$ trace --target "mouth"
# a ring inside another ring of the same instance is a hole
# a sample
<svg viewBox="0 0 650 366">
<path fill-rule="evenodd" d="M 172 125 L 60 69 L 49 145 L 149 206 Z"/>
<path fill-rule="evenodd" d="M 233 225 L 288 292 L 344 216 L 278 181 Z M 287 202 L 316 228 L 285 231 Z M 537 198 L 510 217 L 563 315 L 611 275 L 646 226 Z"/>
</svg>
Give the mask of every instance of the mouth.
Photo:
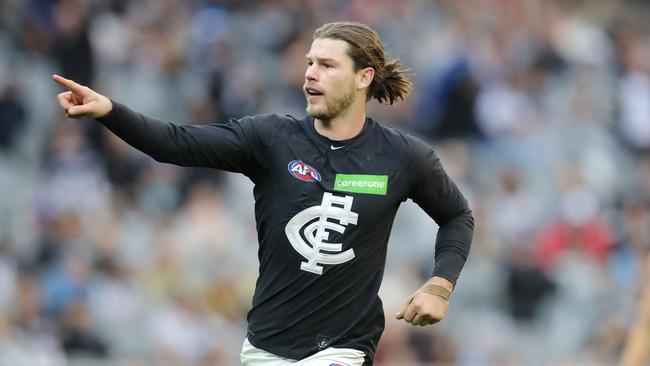
<svg viewBox="0 0 650 366">
<path fill-rule="evenodd" d="M 312 87 L 304 87 L 304 89 L 303 89 L 306 96 L 311 100 L 324 95 L 324 93 L 319 89 Z"/>
</svg>

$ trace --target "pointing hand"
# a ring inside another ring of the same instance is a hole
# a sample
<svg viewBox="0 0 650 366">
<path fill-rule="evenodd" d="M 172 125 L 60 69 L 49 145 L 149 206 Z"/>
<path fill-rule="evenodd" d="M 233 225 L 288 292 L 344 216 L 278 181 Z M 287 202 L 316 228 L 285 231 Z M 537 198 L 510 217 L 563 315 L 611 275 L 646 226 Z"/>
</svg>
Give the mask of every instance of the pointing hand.
<svg viewBox="0 0 650 366">
<path fill-rule="evenodd" d="M 55 74 L 52 77 L 53 80 L 68 89 L 68 91 L 58 94 L 57 98 L 60 105 L 64 110 L 69 118 L 78 118 L 82 117 L 95 118 L 99 118 L 108 114 L 112 109 L 112 103 L 110 99 L 100 94 L 85 86 L 83 86 L 71 80 L 67 79 Z"/>
</svg>

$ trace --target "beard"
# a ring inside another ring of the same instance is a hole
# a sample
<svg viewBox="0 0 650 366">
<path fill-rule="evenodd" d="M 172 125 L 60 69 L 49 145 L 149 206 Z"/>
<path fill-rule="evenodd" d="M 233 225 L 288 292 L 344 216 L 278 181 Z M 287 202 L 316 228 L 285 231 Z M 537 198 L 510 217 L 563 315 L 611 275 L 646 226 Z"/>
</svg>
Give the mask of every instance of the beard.
<svg viewBox="0 0 650 366">
<path fill-rule="evenodd" d="M 354 88 L 351 86 L 337 95 L 332 95 L 328 99 L 324 94 L 323 97 L 326 105 L 311 105 L 308 101 L 306 111 L 309 116 L 322 121 L 327 122 L 342 114 L 342 112 L 349 108 L 355 100 Z"/>
</svg>

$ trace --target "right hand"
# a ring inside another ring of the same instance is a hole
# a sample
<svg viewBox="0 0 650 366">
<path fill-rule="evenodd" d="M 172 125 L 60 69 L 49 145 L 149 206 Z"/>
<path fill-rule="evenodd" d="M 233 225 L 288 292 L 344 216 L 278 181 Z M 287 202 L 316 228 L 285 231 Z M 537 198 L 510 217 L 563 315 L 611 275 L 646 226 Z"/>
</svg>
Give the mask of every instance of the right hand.
<svg viewBox="0 0 650 366">
<path fill-rule="evenodd" d="M 68 118 L 79 118 L 83 117 L 94 118 L 100 118 L 106 116 L 112 109 L 112 103 L 110 99 L 96 92 L 89 88 L 55 74 L 52 79 L 63 86 L 68 89 L 68 91 L 58 94 L 57 98 L 60 105 L 64 110 Z"/>
</svg>

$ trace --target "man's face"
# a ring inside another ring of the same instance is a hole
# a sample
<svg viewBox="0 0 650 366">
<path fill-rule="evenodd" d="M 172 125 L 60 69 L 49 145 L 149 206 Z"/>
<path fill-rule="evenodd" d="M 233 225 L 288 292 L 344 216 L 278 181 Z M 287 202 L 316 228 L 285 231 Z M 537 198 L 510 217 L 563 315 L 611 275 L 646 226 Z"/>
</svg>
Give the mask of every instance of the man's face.
<svg viewBox="0 0 650 366">
<path fill-rule="evenodd" d="M 352 105 L 356 98 L 355 77 L 353 62 L 347 53 L 348 44 L 344 41 L 326 38 L 320 38 L 314 40 L 309 51 L 306 56 L 308 65 L 305 75 L 305 83 L 303 88 L 307 101 L 307 115 L 322 120 L 330 120 L 339 115 Z"/>
</svg>

